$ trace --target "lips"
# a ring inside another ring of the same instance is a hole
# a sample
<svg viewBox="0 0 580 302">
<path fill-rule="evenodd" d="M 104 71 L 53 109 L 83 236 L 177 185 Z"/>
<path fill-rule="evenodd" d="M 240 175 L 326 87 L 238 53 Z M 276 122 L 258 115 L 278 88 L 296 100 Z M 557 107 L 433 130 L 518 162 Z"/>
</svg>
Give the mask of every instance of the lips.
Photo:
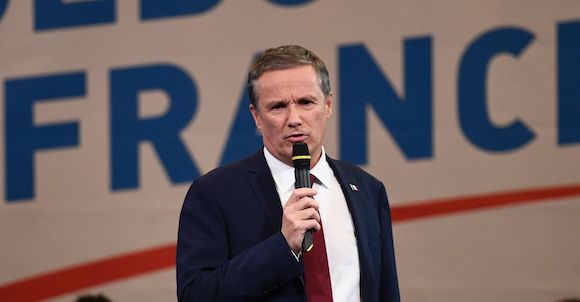
<svg viewBox="0 0 580 302">
<path fill-rule="evenodd" d="M 303 133 L 292 133 L 286 136 L 286 140 L 287 140 L 293 143 L 300 142 L 304 141 L 307 137 L 307 135 Z"/>
</svg>

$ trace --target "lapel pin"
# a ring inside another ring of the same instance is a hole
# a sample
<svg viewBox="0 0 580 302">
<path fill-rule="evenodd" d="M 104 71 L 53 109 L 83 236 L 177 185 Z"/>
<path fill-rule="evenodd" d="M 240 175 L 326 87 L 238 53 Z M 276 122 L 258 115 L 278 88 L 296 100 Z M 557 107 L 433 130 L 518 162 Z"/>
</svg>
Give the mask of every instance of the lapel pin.
<svg viewBox="0 0 580 302">
<path fill-rule="evenodd" d="M 357 186 L 353 184 L 349 184 L 349 185 L 351 189 L 352 190 L 356 192 L 360 191 L 359 190 Z"/>
</svg>

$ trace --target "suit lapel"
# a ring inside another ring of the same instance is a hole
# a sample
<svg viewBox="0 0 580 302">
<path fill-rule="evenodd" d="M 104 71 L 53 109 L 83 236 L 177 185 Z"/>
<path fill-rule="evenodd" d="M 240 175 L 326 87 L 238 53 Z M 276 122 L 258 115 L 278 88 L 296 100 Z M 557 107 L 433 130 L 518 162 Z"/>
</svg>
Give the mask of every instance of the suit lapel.
<svg viewBox="0 0 580 302">
<path fill-rule="evenodd" d="M 364 193 L 357 190 L 365 190 L 362 186 L 334 160 L 327 156 L 327 160 L 337 179 L 343 192 L 352 218 L 355 231 L 357 244 L 359 252 L 361 275 L 369 272 L 371 255 L 368 246 L 369 236 L 365 223 L 367 212 L 365 208 L 366 201 L 363 199 Z M 282 208 L 279 196 L 276 190 L 276 186 L 263 154 L 263 151 L 259 151 L 255 155 L 248 159 L 249 182 L 271 223 L 275 230 L 280 230 L 282 217 Z"/>
<path fill-rule="evenodd" d="M 276 189 L 276 185 L 273 178 L 270 170 L 268 166 L 262 150 L 261 150 L 248 160 L 249 165 L 248 168 L 250 178 L 249 181 L 259 201 L 262 205 L 268 218 L 271 223 L 274 230 L 279 231 L 281 230 L 282 222 L 282 207 L 279 195 Z M 303 292 L 304 280 L 302 274 L 300 278 L 293 281 L 296 287 Z"/>
<path fill-rule="evenodd" d="M 359 190 L 364 190 L 363 184 L 359 184 L 354 177 L 342 169 L 339 163 L 327 156 L 327 160 L 339 183 L 344 194 L 353 222 L 359 255 L 359 262 L 361 277 L 361 295 L 363 300 L 371 300 L 371 297 L 366 297 L 371 291 L 365 288 L 366 283 L 363 279 L 368 277 L 372 274 L 371 263 L 372 257 L 368 246 L 369 236 L 365 222 L 367 213 L 363 192 L 359 192 Z"/>
<path fill-rule="evenodd" d="M 268 218 L 275 230 L 280 230 L 282 217 L 282 208 L 279 196 L 276 190 L 276 186 L 262 151 L 262 149 L 248 160 L 249 181 L 259 201 L 262 205 Z"/>
<path fill-rule="evenodd" d="M 344 170 L 339 163 L 327 156 L 327 160 L 334 174 L 340 185 L 345 197 L 353 222 L 359 254 L 359 259 L 361 279 L 368 278 L 373 279 L 371 267 L 371 256 L 368 244 L 369 239 L 369 235 L 365 224 L 367 212 L 365 208 L 366 203 L 363 192 L 359 192 L 359 190 L 364 190 L 363 184 L 357 183 L 353 176 Z M 263 208 L 274 230 L 280 230 L 282 217 L 282 208 L 279 196 L 276 190 L 276 185 L 269 169 L 262 150 L 261 150 L 247 160 L 249 181 L 251 186 Z M 372 300 L 372 296 L 368 295 L 373 292 L 365 286 L 364 280 L 361 280 L 361 296 L 363 300 Z"/>
</svg>

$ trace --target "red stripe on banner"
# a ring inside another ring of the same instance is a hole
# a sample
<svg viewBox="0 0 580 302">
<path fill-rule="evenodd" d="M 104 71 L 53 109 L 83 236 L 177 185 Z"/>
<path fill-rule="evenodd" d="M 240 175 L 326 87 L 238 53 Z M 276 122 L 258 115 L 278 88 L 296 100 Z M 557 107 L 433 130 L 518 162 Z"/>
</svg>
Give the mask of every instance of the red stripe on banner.
<svg viewBox="0 0 580 302">
<path fill-rule="evenodd" d="M 394 207 L 391 210 L 393 222 L 400 222 L 456 213 L 481 209 L 512 205 L 514 204 L 538 202 L 547 200 L 580 195 L 580 184 L 564 186 L 544 188 L 518 191 L 484 194 L 476 196 L 460 197 L 430 201 Z"/>
<path fill-rule="evenodd" d="M 98 285 L 160 270 L 174 268 L 176 248 L 174 243 L 146 250 L 86 263 L 7 284 L 0 286 L 0 301 L 36 301 L 70 293 Z M 526 190 L 436 200 L 392 207 L 392 218 L 395 223 L 475 210 L 525 203 L 529 203 L 580 195 L 580 184 L 574 185 Z"/>
<path fill-rule="evenodd" d="M 86 288 L 138 275 L 168 268 L 175 267 L 176 244 L 170 244 L 150 249 L 87 263 L 40 275 L 27 279 L 0 286 L 0 301 L 36 301 L 74 292 Z"/>
</svg>

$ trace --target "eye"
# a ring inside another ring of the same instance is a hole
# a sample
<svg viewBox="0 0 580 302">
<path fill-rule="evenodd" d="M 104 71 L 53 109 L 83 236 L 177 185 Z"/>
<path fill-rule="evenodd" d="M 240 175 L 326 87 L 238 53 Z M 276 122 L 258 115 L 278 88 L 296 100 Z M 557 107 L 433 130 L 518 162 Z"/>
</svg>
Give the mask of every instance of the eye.
<svg viewBox="0 0 580 302">
<path fill-rule="evenodd" d="M 298 104 L 302 105 L 303 106 L 307 106 L 311 105 L 315 103 L 313 100 L 307 98 L 303 98 L 298 100 Z"/>
<path fill-rule="evenodd" d="M 286 105 L 286 104 L 282 102 L 279 102 L 272 104 L 269 108 L 270 111 L 274 111 L 282 109 L 287 106 Z"/>
</svg>

